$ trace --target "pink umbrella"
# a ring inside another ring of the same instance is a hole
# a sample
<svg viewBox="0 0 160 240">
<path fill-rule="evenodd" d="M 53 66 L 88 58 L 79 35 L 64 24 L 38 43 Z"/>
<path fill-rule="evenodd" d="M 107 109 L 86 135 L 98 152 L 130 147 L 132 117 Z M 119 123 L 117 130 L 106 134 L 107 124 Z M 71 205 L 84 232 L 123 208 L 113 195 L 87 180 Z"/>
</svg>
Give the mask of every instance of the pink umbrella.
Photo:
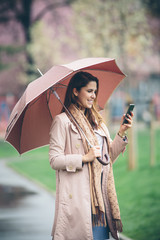
<svg viewBox="0 0 160 240">
<path fill-rule="evenodd" d="M 90 73 L 95 76 L 99 79 L 99 84 L 98 105 L 103 109 L 106 102 L 114 90 L 124 78 L 125 76 L 116 64 L 115 59 L 103 58 L 85 58 L 70 63 L 65 65 L 60 65 L 54 66 L 47 72 L 42 76 L 29 84 L 26 89 L 24 93 L 15 106 L 11 114 L 8 126 L 6 132 L 5 140 L 12 144 L 20 154 L 33 149 L 39 147 L 49 144 L 49 133 L 51 124 L 54 116 L 60 113 L 62 109 L 62 105 L 61 104 L 53 93 L 53 90 L 57 92 L 63 103 L 68 83 L 72 76 L 77 72 L 82 70 Z"/>
</svg>

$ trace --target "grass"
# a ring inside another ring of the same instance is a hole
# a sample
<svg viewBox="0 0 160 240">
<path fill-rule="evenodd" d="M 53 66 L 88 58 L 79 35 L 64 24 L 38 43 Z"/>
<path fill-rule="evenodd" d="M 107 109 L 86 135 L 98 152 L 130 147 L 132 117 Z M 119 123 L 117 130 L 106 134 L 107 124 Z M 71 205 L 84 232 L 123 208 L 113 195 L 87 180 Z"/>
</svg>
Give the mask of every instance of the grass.
<svg viewBox="0 0 160 240">
<path fill-rule="evenodd" d="M 144 240 L 148 239 L 153 240 L 159 240 L 160 238 L 159 216 L 160 208 L 159 200 L 160 198 L 160 155 L 159 149 L 160 143 L 160 130 L 156 132 L 155 140 L 156 146 L 155 145 L 156 153 L 156 164 L 154 167 L 150 167 L 149 160 L 150 162 L 150 154 L 149 149 L 150 145 L 149 140 L 149 132 L 145 131 L 138 132 L 138 141 L 137 143 L 139 151 L 138 156 L 138 166 L 136 170 L 132 171 L 127 171 L 127 152 L 124 158 L 120 157 L 119 161 L 115 162 L 114 171 L 115 178 L 118 197 L 121 211 L 121 215 L 124 226 L 124 234 L 136 240 Z"/>
<path fill-rule="evenodd" d="M 0 156 L 1 160 L 3 158 L 9 158 L 14 156 L 18 156 L 18 154 L 16 150 L 9 144 L 1 140 L 0 141 Z"/>
<path fill-rule="evenodd" d="M 135 240 L 144 240 L 148 239 L 153 240 L 160 240 L 159 216 L 160 210 L 160 206 L 159 202 L 160 196 L 160 153 L 159 149 L 160 143 L 160 130 L 156 131 L 155 135 L 156 163 L 154 167 L 150 167 L 149 160 L 150 162 L 150 154 L 149 150 L 150 146 L 149 137 L 149 133 L 147 130 L 143 130 L 138 133 L 137 139 L 138 153 L 138 163 L 137 168 L 133 171 L 128 171 L 127 166 L 127 151 L 125 152 L 124 157 L 120 156 L 118 161 L 114 165 L 114 171 L 117 193 L 121 211 L 121 215 L 124 227 L 124 234 Z M 52 170 L 49 164 L 48 155 L 48 147 L 44 147 L 27 153 L 19 157 L 15 150 L 7 143 L 0 143 L 0 157 L 7 158 L 9 159 L 12 155 L 12 160 L 9 160 L 8 164 L 14 169 L 37 182 L 38 182 L 50 190 L 55 191 L 55 171 Z"/>
<path fill-rule="evenodd" d="M 28 178 L 33 180 L 45 188 L 50 191 L 55 191 L 56 187 L 55 176 L 55 171 L 52 170 L 49 163 L 48 155 L 49 147 L 47 146 L 37 149 L 33 150 L 30 152 L 24 153 L 23 155 L 19 155 L 14 148 L 7 143 L 1 142 L 0 143 L 0 158 L 4 158 L 8 160 L 8 166 L 12 167 L 14 169 L 21 174 L 25 175 Z"/>
</svg>

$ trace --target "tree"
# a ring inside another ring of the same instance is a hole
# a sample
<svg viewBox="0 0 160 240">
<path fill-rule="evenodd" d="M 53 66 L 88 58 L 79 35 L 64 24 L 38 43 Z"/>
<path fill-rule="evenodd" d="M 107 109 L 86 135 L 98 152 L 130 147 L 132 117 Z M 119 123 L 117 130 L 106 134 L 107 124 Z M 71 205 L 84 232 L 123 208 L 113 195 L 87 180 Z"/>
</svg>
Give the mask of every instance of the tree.
<svg viewBox="0 0 160 240">
<path fill-rule="evenodd" d="M 39 75 L 38 71 L 36 70 L 37 66 L 41 71 L 43 73 L 44 73 L 55 64 L 59 64 L 61 57 L 61 45 L 60 41 L 59 36 L 56 36 L 56 41 L 55 38 L 54 40 L 52 34 L 56 35 L 57 34 L 53 32 L 55 31 L 43 21 L 39 21 L 34 24 L 30 30 L 32 41 L 31 43 L 27 45 L 27 50 L 32 57 L 33 57 L 34 65 L 30 66 L 33 70 L 34 73 L 35 69 L 37 74 L 34 78 Z M 32 80 L 32 79 L 33 78 L 29 79 Z"/>
<path fill-rule="evenodd" d="M 46 13 L 53 10 L 54 9 L 62 7 L 68 5 L 74 1 L 75 0 L 63 0 L 59 1 L 59 0 L 55 1 L 49 0 L 45 1 L 44 7 L 38 13 L 37 11 L 34 17 L 33 14 L 33 10 L 35 6 L 41 2 L 42 3 L 40 0 L 1 0 L 0 3 L 0 24 L 6 24 L 12 21 L 19 23 L 20 23 L 24 37 L 24 43 L 26 46 L 31 43 L 32 39 L 31 38 L 31 34 L 30 30 L 33 25 L 45 16 Z M 32 55 L 28 52 L 26 47 L 26 58 L 28 65 L 33 65 L 33 59 Z M 29 67 L 28 69 L 27 67 L 27 74 L 34 74 L 34 73 L 33 69 Z"/>
<path fill-rule="evenodd" d="M 147 9 L 150 14 L 154 17 L 160 18 L 160 1 L 158 0 L 142 0 L 142 4 L 144 4 L 144 5 Z"/>
<path fill-rule="evenodd" d="M 23 33 L 24 35 L 25 43 L 30 43 L 31 39 L 30 28 L 33 24 L 43 18 L 48 11 L 51 11 L 56 8 L 62 7 L 66 5 L 68 5 L 74 1 L 72 0 L 68 0 L 54 1 L 54 2 L 50 0 L 49 1 L 45 1 L 45 5 L 43 9 L 36 14 L 36 16 L 32 17 L 33 8 L 35 4 L 39 4 L 40 1 L 38 0 L 1 0 L 0 3 L 0 24 L 4 24 L 9 22 L 12 21 L 18 22 L 21 24 Z"/>
<path fill-rule="evenodd" d="M 79 45 L 80 51 L 83 56 L 103 56 L 114 57 L 118 59 L 125 71 L 130 69 L 135 70 L 137 67 L 136 63 L 140 63 L 144 59 L 144 55 L 148 53 L 151 42 L 151 37 L 147 23 L 146 18 L 145 11 L 140 1 L 141 0 L 115 0 L 117 1 L 107 0 L 108 1 L 102 0 L 98 1 L 94 0 L 85 0 L 73 3 L 72 5 L 75 12 L 75 16 L 74 19 L 77 30 L 79 37 Z"/>
<path fill-rule="evenodd" d="M 141 0 L 141 1 L 143 5 L 146 9 L 148 17 L 148 22 L 150 26 L 150 31 L 153 35 L 153 47 L 155 54 L 158 52 L 160 52 L 160 1 L 158 0 Z"/>
</svg>

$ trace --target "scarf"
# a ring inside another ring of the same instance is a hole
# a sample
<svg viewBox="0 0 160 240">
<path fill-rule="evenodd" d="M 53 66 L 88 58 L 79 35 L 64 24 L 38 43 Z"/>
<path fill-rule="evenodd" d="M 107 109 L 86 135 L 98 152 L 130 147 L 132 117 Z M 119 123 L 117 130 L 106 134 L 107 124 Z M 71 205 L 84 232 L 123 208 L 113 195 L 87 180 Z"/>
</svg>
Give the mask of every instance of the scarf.
<svg viewBox="0 0 160 240">
<path fill-rule="evenodd" d="M 96 159 L 94 161 L 86 163 L 88 164 L 89 173 L 90 185 L 91 204 L 92 216 L 92 222 L 93 226 L 106 226 L 105 211 L 105 207 L 102 194 L 101 183 L 102 166 L 100 162 Z M 76 119 L 77 124 L 74 122 L 70 116 L 68 116 L 71 121 L 76 127 L 80 134 L 81 135 L 84 148 L 85 154 L 87 154 L 89 150 L 89 147 L 85 138 L 77 125 L 79 125 L 85 134 L 89 141 L 93 146 L 99 145 L 98 142 L 97 138 L 90 123 L 84 114 L 78 107 L 73 104 L 71 104 L 69 108 L 69 110 L 74 118 L 75 119 Z M 114 180 L 113 172 L 112 167 L 112 163 L 111 165 L 108 178 L 107 187 L 107 192 L 110 205 L 113 219 L 115 220 L 115 227 L 118 231 L 122 231 L 122 226 L 121 221 L 119 222 L 120 218 L 120 214 L 115 187 Z M 102 130 L 104 130 L 103 127 Z"/>
</svg>

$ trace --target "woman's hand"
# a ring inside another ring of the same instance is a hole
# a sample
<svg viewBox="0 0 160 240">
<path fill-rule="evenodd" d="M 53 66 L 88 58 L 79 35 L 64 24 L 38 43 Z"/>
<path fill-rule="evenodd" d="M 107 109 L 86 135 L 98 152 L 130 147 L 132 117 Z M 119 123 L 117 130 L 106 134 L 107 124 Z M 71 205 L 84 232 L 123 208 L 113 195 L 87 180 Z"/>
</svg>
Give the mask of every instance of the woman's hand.
<svg viewBox="0 0 160 240">
<path fill-rule="evenodd" d="M 95 146 L 91 148 L 90 148 L 88 153 L 82 157 L 82 162 L 85 163 L 94 161 L 95 158 L 100 157 L 101 157 L 101 155 L 100 146 Z"/>
<path fill-rule="evenodd" d="M 132 111 L 130 116 L 129 113 L 127 116 L 124 114 L 121 120 L 121 125 L 120 126 L 119 133 L 123 136 L 125 132 L 125 131 L 129 130 L 127 129 L 132 127 L 133 119 L 133 117 L 134 115 Z M 122 125 L 123 122 L 125 118 L 127 118 L 125 119 L 129 122 Z"/>
</svg>

